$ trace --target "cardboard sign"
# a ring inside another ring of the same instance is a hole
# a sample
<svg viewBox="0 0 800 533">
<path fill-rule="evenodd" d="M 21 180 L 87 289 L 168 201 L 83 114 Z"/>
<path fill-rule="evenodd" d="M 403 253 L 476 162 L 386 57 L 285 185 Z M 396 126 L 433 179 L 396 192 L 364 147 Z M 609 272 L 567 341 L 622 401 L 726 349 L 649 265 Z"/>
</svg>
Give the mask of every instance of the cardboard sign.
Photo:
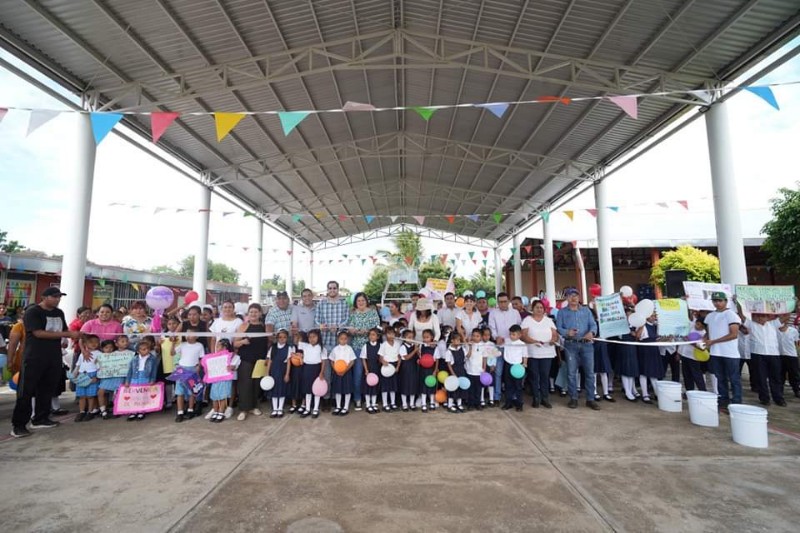
<svg viewBox="0 0 800 533">
<path fill-rule="evenodd" d="M 251 374 L 251 378 L 258 379 L 262 378 L 266 376 L 266 360 L 260 359 L 255 362 L 253 370 Z"/>
<path fill-rule="evenodd" d="M 663 299 L 655 301 L 655 307 L 658 320 L 657 329 L 658 336 L 663 337 L 671 336 L 676 337 L 683 337 L 689 334 L 691 326 L 688 315 L 688 307 L 686 301 L 679 299 Z"/>
<path fill-rule="evenodd" d="M 101 379 L 109 378 L 126 377 L 129 369 L 130 362 L 135 355 L 132 351 L 121 352 L 103 353 L 97 357 L 96 362 L 98 368 L 97 377 Z"/>
<path fill-rule="evenodd" d="M 733 291 L 731 285 L 727 284 L 708 283 L 689 281 L 684 281 L 683 284 L 687 302 L 689 309 L 696 310 L 701 310 L 714 311 L 715 309 L 711 300 L 711 294 L 714 292 L 724 292 L 729 299 L 728 304 L 728 308 L 735 309 L 731 298 Z"/>
<path fill-rule="evenodd" d="M 795 312 L 796 304 L 794 286 L 762 286 L 736 285 L 736 294 L 737 300 L 742 306 L 744 311 L 748 314 L 754 313 L 765 314 L 783 314 Z"/>
<path fill-rule="evenodd" d="M 115 394 L 113 410 L 113 415 L 124 415 L 153 412 L 162 410 L 164 399 L 164 382 L 150 384 L 140 385 L 119 386 Z"/>
<path fill-rule="evenodd" d="M 232 355 L 229 351 L 223 351 L 205 355 L 200 361 L 204 369 L 204 375 L 203 379 L 204 383 L 209 384 L 222 381 L 229 381 L 234 379 L 234 372 L 228 370 Z"/>
<path fill-rule="evenodd" d="M 599 338 L 606 338 L 624 335 L 630 333 L 630 328 L 621 297 L 619 293 L 615 293 L 610 295 L 595 297 L 594 302 L 597 314 L 599 327 Z"/>
<path fill-rule="evenodd" d="M 180 354 L 171 355 L 171 353 L 173 342 L 168 337 L 162 338 L 161 344 L 162 364 L 164 373 L 169 374 L 174 371 L 180 358 Z"/>
<path fill-rule="evenodd" d="M 455 293 L 455 287 L 453 282 L 448 279 L 427 278 L 425 287 L 422 292 L 428 295 L 428 298 L 436 300 L 443 300 L 446 293 L 451 292 Z"/>
</svg>

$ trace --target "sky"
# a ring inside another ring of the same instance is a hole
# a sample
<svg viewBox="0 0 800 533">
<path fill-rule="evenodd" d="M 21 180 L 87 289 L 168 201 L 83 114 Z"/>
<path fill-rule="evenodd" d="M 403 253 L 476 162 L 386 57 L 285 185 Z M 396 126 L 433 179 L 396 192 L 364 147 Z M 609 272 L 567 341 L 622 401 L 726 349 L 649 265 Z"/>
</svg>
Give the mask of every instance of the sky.
<svg viewBox="0 0 800 533">
<path fill-rule="evenodd" d="M 199 185 L 112 133 L 97 148 L 87 259 L 100 264 L 124 266 L 144 270 L 160 264 L 175 265 L 181 258 L 194 253 L 198 245 L 193 228 L 198 220 Z M 617 245 L 644 240 L 674 240 L 713 239 L 715 235 L 705 124 L 701 118 L 607 179 L 609 204 L 621 208 L 610 217 L 611 239 Z M 75 153 L 69 142 L 74 128 L 74 117 L 63 113 L 26 137 L 29 113 L 12 109 L 0 124 L 0 190 L 4 191 L 0 228 L 28 248 L 63 255 L 70 238 L 62 232 L 69 207 L 70 175 L 62 170 L 75 162 Z M 800 136 L 800 84 L 773 88 L 781 110 L 777 111 L 756 96 L 742 91 L 728 101 L 743 237 L 760 238 L 760 229 L 769 218 L 769 201 L 780 187 L 794 187 L 800 179 L 794 152 Z M 231 265 L 242 274 L 240 282 L 252 284 L 256 268 L 256 223 L 220 197 L 213 195 L 209 240 L 209 259 Z M 379 239 L 316 252 L 314 270 L 314 289 L 324 288 L 327 279 L 337 279 L 350 289 L 359 289 L 370 275 L 371 261 L 344 260 L 342 255 L 367 257 L 377 250 L 392 248 L 387 239 Z M 554 240 L 592 242 L 596 237 L 595 220 L 584 210 L 595 207 L 592 192 L 582 194 L 551 214 L 550 223 Z M 26 107 L 42 109 L 64 109 L 62 104 L 7 70 L 0 68 L 0 107 Z M 264 231 L 262 277 L 286 276 L 289 268 L 289 239 L 266 226 Z M 800 82 L 800 58 L 795 58 L 773 72 L 760 83 Z M 462 254 L 483 249 L 423 238 L 425 254 Z M 294 255 L 294 278 L 309 280 L 308 254 L 297 244 Z M 195 213 L 155 212 L 150 208 L 133 209 L 113 203 L 195 209 Z M 456 264 L 456 275 L 469 277 L 479 269 L 467 260 L 466 265 Z M 541 223 L 526 230 L 520 237 L 542 237 Z M 0 50 L 0 57 L 21 66 L 13 57 Z M 502 246 L 502 256 L 510 256 L 510 242 Z M 799 38 L 774 56 L 800 44 Z M 689 200 L 689 210 L 675 203 L 680 200 Z M 572 221 L 561 210 L 575 210 Z M 656 202 L 667 202 L 668 208 L 659 207 Z M 225 217 L 221 211 L 237 211 Z"/>
</svg>

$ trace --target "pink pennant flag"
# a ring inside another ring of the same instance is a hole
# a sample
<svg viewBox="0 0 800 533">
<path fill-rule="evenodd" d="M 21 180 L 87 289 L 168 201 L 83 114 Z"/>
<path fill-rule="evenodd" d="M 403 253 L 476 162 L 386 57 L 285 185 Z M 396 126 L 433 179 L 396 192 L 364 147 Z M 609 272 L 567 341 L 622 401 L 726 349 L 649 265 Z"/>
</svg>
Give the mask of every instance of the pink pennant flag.
<svg viewBox="0 0 800 533">
<path fill-rule="evenodd" d="M 338 217 L 339 221 L 346 221 L 348 217 L 345 215 L 339 215 Z"/>
<path fill-rule="evenodd" d="M 635 96 L 609 96 L 607 98 L 625 112 L 629 116 L 634 119 L 638 119 L 638 98 Z"/>
<path fill-rule="evenodd" d="M 522 246 L 522 248 L 529 256 L 530 254 L 533 246 L 531 245 L 525 245 L 527 246 Z"/>
<path fill-rule="evenodd" d="M 596 218 L 597 214 L 597 209 L 586 209 L 586 210 L 591 216 Z"/>
<path fill-rule="evenodd" d="M 151 115 L 151 124 L 152 142 L 156 144 L 168 127 L 179 117 L 179 113 L 175 112 L 153 112 Z"/>
<path fill-rule="evenodd" d="M 686 209 L 688 210 L 688 201 L 686 200 L 680 200 L 676 203 L 678 203 Z"/>
<path fill-rule="evenodd" d="M 412 217 L 418 224 L 423 225 L 425 220 L 425 217 L 423 216 L 412 216 Z"/>
<path fill-rule="evenodd" d="M 482 254 L 484 258 L 486 258 L 488 254 L 488 250 L 482 250 Z"/>
<path fill-rule="evenodd" d="M 290 256 L 291 256 L 293 252 L 291 251 L 293 250 L 286 250 L 286 253 Z"/>
<path fill-rule="evenodd" d="M 451 215 L 447 215 L 446 218 L 450 224 L 453 224 L 455 220 L 455 216 Z"/>
<path fill-rule="evenodd" d="M 8 110 L 9 109 L 0 107 L 0 122 L 2 122 L 3 118 L 4 118 L 8 111 Z"/>
<path fill-rule="evenodd" d="M 348 101 L 344 104 L 343 109 L 345 111 L 375 111 L 376 107 L 371 104 Z"/>
</svg>

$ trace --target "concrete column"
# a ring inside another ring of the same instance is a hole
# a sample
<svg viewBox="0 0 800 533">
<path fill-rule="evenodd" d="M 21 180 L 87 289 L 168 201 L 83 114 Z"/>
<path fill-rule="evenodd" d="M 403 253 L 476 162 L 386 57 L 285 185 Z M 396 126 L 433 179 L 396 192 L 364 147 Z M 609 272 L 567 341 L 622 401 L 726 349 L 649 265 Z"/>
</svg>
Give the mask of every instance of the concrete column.
<svg viewBox="0 0 800 533">
<path fill-rule="evenodd" d="M 261 303 L 262 264 L 263 262 L 263 229 L 264 225 L 262 221 L 256 218 L 256 246 L 255 269 L 254 275 L 252 283 L 251 303 Z"/>
<path fill-rule="evenodd" d="M 62 114 L 62 120 L 74 120 L 74 138 L 63 140 L 71 149 L 73 160 L 64 165 L 63 169 L 69 176 L 70 185 L 65 195 L 68 199 L 67 224 L 60 233 L 56 228 L 56 235 L 67 243 L 62 262 L 60 289 L 68 295 L 62 298 L 60 305 L 68 321 L 73 319 L 77 308 L 83 305 L 92 195 L 96 150 L 89 114 L 77 113 L 67 116 Z M 32 303 L 38 302 L 40 295 L 33 295 Z"/>
<path fill-rule="evenodd" d="M 293 271 L 294 249 L 294 239 L 290 239 L 290 246 L 289 251 L 291 252 L 288 256 L 288 266 L 286 278 L 286 287 L 285 289 L 291 300 L 292 297 L 293 283 Z"/>
<path fill-rule="evenodd" d="M 310 256 L 309 271 L 309 284 L 308 286 L 313 292 L 314 288 L 314 254 L 313 250 L 309 252 Z"/>
<path fill-rule="evenodd" d="M 554 261 L 553 242 L 548 219 L 543 219 L 543 232 L 545 283 L 545 288 L 546 296 L 551 305 L 555 306 L 556 300 L 555 273 L 554 266 Z"/>
<path fill-rule="evenodd" d="M 208 248 L 210 216 L 211 194 L 211 188 L 201 184 L 200 191 L 199 223 L 197 228 L 198 234 L 197 248 L 194 261 L 193 284 L 193 290 L 199 294 L 199 303 L 204 304 L 206 300 L 207 284 Z"/>
<path fill-rule="evenodd" d="M 594 183 L 596 218 L 600 283 L 603 295 L 613 294 L 615 290 L 612 253 L 610 235 L 608 224 L 609 222 L 609 211 L 607 203 L 607 186 L 605 180 L 601 180 Z"/>
<path fill-rule="evenodd" d="M 494 259 L 495 281 L 495 295 L 502 291 L 501 284 L 502 286 L 502 267 L 499 248 L 495 246 L 494 251 Z"/>
<path fill-rule="evenodd" d="M 736 182 L 734 168 L 734 156 L 731 144 L 726 102 L 714 103 L 705 114 L 712 185 L 716 230 L 722 282 L 732 284 L 747 284 L 747 276 Z"/>
<path fill-rule="evenodd" d="M 514 291 L 514 293 L 510 296 L 520 296 L 523 294 L 522 289 L 521 262 L 521 253 L 519 240 L 519 236 L 515 233 L 512 240 L 514 249 L 513 258 Z"/>
</svg>

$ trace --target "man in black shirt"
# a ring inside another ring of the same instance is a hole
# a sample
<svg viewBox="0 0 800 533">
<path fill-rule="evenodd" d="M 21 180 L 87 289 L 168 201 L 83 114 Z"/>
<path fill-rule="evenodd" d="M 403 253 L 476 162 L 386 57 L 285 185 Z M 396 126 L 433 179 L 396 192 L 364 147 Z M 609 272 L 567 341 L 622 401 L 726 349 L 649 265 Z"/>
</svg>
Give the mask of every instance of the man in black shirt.
<svg viewBox="0 0 800 533">
<path fill-rule="evenodd" d="M 32 429 L 41 429 L 54 427 L 59 424 L 49 419 L 52 394 L 56 389 L 58 380 L 62 378 L 62 355 L 61 348 L 62 340 L 69 338 L 77 339 L 81 336 L 79 331 L 69 331 L 64 313 L 57 307 L 63 294 L 58 287 L 50 287 L 43 292 L 42 301 L 25 312 L 23 320 L 26 337 L 22 368 L 16 402 L 12 418 L 12 428 L 11 435 L 18 438 L 31 435 L 26 426 L 30 420 Z M 31 421 L 32 401 L 36 397 L 34 417 Z"/>
</svg>

